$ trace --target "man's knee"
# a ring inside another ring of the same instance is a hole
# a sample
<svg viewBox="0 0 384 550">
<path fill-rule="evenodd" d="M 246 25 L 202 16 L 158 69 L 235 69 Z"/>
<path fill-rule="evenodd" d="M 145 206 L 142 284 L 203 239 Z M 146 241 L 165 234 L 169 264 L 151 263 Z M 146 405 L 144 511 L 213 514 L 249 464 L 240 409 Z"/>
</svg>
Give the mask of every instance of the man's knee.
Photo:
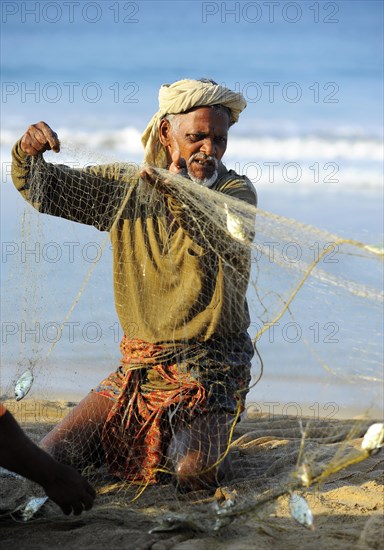
<svg viewBox="0 0 384 550">
<path fill-rule="evenodd" d="M 181 490 L 195 490 L 212 488 L 217 487 L 220 482 L 229 470 L 229 466 L 227 457 L 222 460 L 220 459 L 215 461 L 205 455 L 200 451 L 190 451 L 180 458 L 175 465 L 175 470 L 177 485 Z"/>
<path fill-rule="evenodd" d="M 213 414 L 198 417 L 191 423 L 180 428 L 172 437 L 168 450 L 168 456 L 177 480 L 178 488 L 185 490 L 193 490 L 211 487 L 216 487 L 223 477 L 230 477 L 230 471 L 227 453 L 229 442 L 229 436 L 232 419 L 225 414 Z"/>
</svg>

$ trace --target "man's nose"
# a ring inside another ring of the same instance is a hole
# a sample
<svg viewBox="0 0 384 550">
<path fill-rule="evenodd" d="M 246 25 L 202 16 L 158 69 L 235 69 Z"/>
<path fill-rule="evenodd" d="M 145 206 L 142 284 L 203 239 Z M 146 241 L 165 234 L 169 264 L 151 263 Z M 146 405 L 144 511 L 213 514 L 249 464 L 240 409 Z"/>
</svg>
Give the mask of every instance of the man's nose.
<svg viewBox="0 0 384 550">
<path fill-rule="evenodd" d="M 214 156 L 216 151 L 215 144 L 214 140 L 212 138 L 206 137 L 200 149 L 205 155 L 210 156 Z"/>
</svg>

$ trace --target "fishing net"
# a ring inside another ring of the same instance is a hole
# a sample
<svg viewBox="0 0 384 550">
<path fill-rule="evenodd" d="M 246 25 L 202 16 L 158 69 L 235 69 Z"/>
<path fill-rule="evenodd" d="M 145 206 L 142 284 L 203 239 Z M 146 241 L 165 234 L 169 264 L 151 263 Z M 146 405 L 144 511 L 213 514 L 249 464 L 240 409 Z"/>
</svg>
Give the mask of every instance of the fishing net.
<svg viewBox="0 0 384 550">
<path fill-rule="evenodd" d="M 136 506 L 155 520 L 167 513 L 168 526 L 184 524 L 215 530 L 232 518 L 275 500 L 279 495 L 324 482 L 331 473 L 366 458 L 369 454 L 352 444 L 382 412 L 382 249 L 376 244 L 357 242 L 256 208 L 248 203 L 160 169 L 152 169 L 152 183 L 138 176 L 142 166 L 120 163 L 94 164 L 90 154 L 63 148 L 64 165 L 33 158 L 22 192 L 37 210 L 25 207 L 19 242 L 9 243 L 3 314 L 3 347 L 7 368 L 2 371 L 2 396 L 20 421 L 58 422 L 91 387 L 116 402 L 105 427 L 84 420 L 83 427 L 65 441 L 65 459 L 79 467 L 99 489 L 100 505 Z M 175 473 L 175 458 L 183 445 L 209 457 L 202 469 L 202 477 L 222 464 L 227 473 L 220 483 L 228 488 L 214 495 L 207 489 L 181 494 Z M 15 382 L 27 368 L 33 375 L 33 385 L 24 400 L 11 401 Z M 279 398 L 261 399 L 262 373 L 280 388 Z M 207 425 L 207 413 L 219 419 L 213 427 Z M 182 433 L 181 442 L 175 448 L 174 437 Z M 357 420 L 335 420 L 353 415 Z"/>
</svg>

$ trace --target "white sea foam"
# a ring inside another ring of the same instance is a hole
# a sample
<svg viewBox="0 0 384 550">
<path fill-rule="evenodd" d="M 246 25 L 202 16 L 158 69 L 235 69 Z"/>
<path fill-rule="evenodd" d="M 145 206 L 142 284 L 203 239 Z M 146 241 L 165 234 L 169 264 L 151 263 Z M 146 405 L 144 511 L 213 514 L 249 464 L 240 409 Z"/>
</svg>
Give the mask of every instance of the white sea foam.
<svg viewBox="0 0 384 550">
<path fill-rule="evenodd" d="M 245 137 L 237 133 L 231 134 L 225 158 L 226 165 L 245 175 L 256 185 L 302 184 L 306 185 L 326 183 L 338 188 L 377 188 L 382 186 L 382 173 L 383 151 L 381 139 L 369 135 L 358 135 L 352 130 L 349 135 L 343 128 L 343 133 L 336 128 L 331 136 L 315 135 L 280 136 L 276 135 L 249 135 Z M 125 161 L 141 162 L 143 153 L 141 141 L 141 130 L 132 126 L 117 129 L 99 128 L 85 128 L 74 131 L 70 128 L 64 126 L 55 128 L 63 145 L 63 152 L 67 146 L 72 150 L 84 151 L 92 154 L 92 162 L 103 162 L 109 158 Z M 13 144 L 17 140 L 16 130 L 4 128 L 1 133 L 1 143 L 3 151 L 3 160 L 7 159 Z M 63 158 L 54 156 L 52 160 L 63 162 Z"/>
<path fill-rule="evenodd" d="M 383 158 L 383 151 L 381 142 L 373 139 L 335 138 L 331 138 L 327 139 L 315 136 L 301 137 L 283 138 L 267 137 L 248 138 L 246 139 L 238 137 L 229 142 L 228 149 L 228 153 L 239 158 L 250 158 L 250 151 L 258 158 L 281 159 L 288 160 L 303 159 L 332 160 L 339 159 L 381 161 Z"/>
</svg>

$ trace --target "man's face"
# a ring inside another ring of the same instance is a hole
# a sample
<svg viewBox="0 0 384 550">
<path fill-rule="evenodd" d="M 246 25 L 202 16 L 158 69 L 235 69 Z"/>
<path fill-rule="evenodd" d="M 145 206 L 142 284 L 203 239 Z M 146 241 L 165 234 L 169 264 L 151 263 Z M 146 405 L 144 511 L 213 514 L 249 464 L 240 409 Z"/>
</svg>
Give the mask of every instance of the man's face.
<svg viewBox="0 0 384 550">
<path fill-rule="evenodd" d="M 225 110 L 201 107 L 187 113 L 176 116 L 167 130 L 163 143 L 167 147 L 170 157 L 174 160 L 174 153 L 180 153 L 179 165 L 195 182 L 207 185 L 213 184 L 217 177 L 218 161 L 220 161 L 226 151 L 229 126 L 229 116 Z"/>
</svg>

